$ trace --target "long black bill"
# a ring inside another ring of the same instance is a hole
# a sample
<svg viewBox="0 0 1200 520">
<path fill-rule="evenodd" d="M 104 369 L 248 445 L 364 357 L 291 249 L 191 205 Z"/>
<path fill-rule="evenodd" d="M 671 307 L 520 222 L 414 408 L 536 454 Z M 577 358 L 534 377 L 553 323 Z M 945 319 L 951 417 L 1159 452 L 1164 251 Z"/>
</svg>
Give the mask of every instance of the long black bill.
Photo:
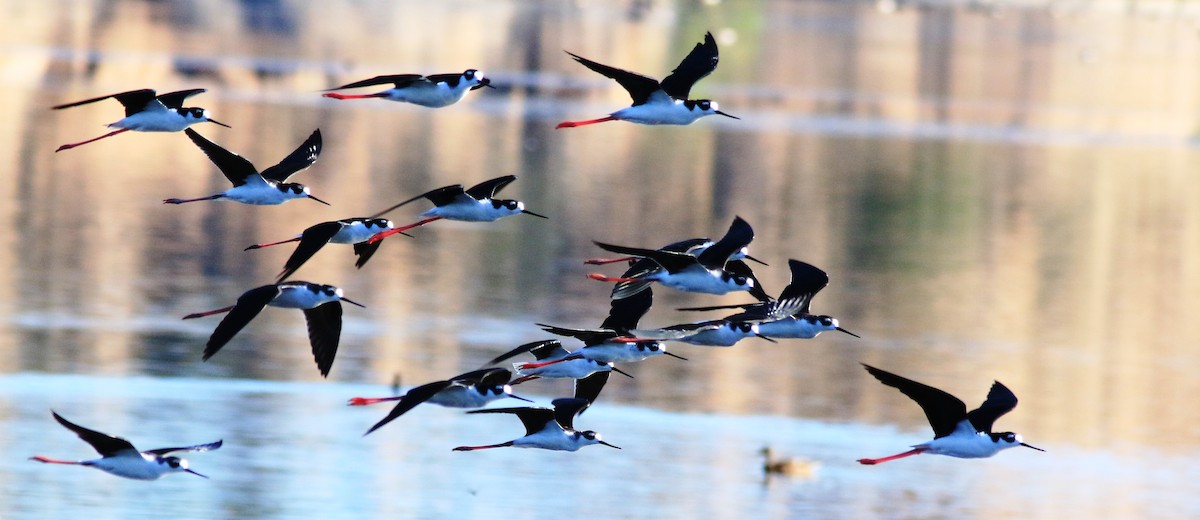
<svg viewBox="0 0 1200 520">
<path fill-rule="evenodd" d="M 604 441 L 598 441 L 599 444 L 607 446 L 613 448 L 617 449 L 621 449 L 620 447 L 610 444 Z"/>
<path fill-rule="evenodd" d="M 545 219 L 549 218 L 545 216 L 528 210 L 522 210 L 522 213 L 525 214 Z"/>
<path fill-rule="evenodd" d="M 778 341 L 776 340 L 761 334 L 757 333 L 755 335 L 760 338 L 768 341 L 774 343 L 778 343 Z"/>
<path fill-rule="evenodd" d="M 191 474 L 207 479 L 209 479 L 209 477 L 190 469 L 185 469 L 184 471 Z"/>
<path fill-rule="evenodd" d="M 716 114 L 739 120 L 740 120 L 740 117 L 734 116 L 724 112 L 718 110 L 718 111 L 715 112 Z"/>
<path fill-rule="evenodd" d="M 749 260 L 755 262 L 764 266 L 769 266 L 769 264 L 749 255 L 746 255 L 744 259 Z"/>
<path fill-rule="evenodd" d="M 344 302 L 357 306 L 361 308 L 367 308 L 363 305 L 351 300 L 344 297 L 340 297 L 339 299 Z"/>
<path fill-rule="evenodd" d="M 510 393 L 506 395 L 508 396 L 508 397 L 523 401 L 532 403 L 533 401 L 529 399 L 515 395 L 515 394 Z"/>
<path fill-rule="evenodd" d="M 212 119 L 211 118 L 207 120 L 207 121 L 218 125 L 224 127 L 228 128 L 232 128 L 232 127 L 228 125 Z"/>
<path fill-rule="evenodd" d="M 307 198 L 309 198 L 315 201 L 328 206 L 331 206 L 331 204 L 316 197 L 308 194 Z"/>
<path fill-rule="evenodd" d="M 613 371 L 630 378 L 634 378 L 635 377 L 615 367 L 613 367 L 612 370 Z"/>
<path fill-rule="evenodd" d="M 1029 448 L 1042 452 L 1045 452 L 1046 450 L 1039 448 L 1036 447 L 1022 442 L 1020 445 Z"/>
<path fill-rule="evenodd" d="M 662 354 L 665 355 L 676 358 L 681 360 L 688 361 L 688 359 L 684 357 L 665 351 L 663 351 Z"/>
<path fill-rule="evenodd" d="M 837 326 L 836 330 L 860 339 L 862 337 L 845 329 Z"/>
</svg>

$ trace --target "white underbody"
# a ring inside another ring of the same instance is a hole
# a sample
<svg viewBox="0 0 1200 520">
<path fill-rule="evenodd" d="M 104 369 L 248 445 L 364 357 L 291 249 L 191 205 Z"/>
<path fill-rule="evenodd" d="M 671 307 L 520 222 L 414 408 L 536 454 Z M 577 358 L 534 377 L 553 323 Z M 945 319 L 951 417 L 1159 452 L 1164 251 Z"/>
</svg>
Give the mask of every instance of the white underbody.
<svg viewBox="0 0 1200 520">
<path fill-rule="evenodd" d="M 138 453 L 136 454 L 114 456 L 82 462 L 82 465 L 94 467 L 111 474 L 127 478 L 139 480 L 155 480 L 163 475 L 172 471 L 165 463 L 160 462 L 152 455 Z"/>
<path fill-rule="evenodd" d="M 727 347 L 732 346 L 741 340 L 756 335 L 752 332 L 744 332 L 732 328 L 728 325 L 722 325 L 718 327 L 699 331 L 695 334 L 681 338 L 678 341 L 694 345 L 703 346 L 710 346 Z"/>
<path fill-rule="evenodd" d="M 336 295 L 330 296 L 321 291 L 314 292 L 310 290 L 305 286 L 285 286 L 279 295 L 269 303 L 270 306 L 286 308 L 311 309 L 321 305 L 340 300 Z"/>
<path fill-rule="evenodd" d="M 724 279 L 720 270 L 707 270 L 697 264 L 695 268 L 690 268 L 674 273 L 661 270 L 644 278 L 656 281 L 665 286 L 681 291 L 720 295 L 735 291 L 742 291 L 749 290 L 753 282 L 747 279 L 747 285 L 741 286 L 737 285 L 731 280 Z"/>
<path fill-rule="evenodd" d="M 761 334 L 773 338 L 804 339 L 810 339 L 818 336 L 821 332 L 835 329 L 823 327 L 818 324 L 794 317 L 790 316 L 770 321 L 758 323 L 758 327 Z M 833 326 L 836 327 L 836 321 Z"/>
<path fill-rule="evenodd" d="M 600 371 L 611 371 L 612 367 L 586 358 L 577 358 L 535 368 L 524 368 L 527 363 L 514 363 L 513 367 L 518 375 L 535 375 L 545 378 L 572 378 L 576 379 L 583 378 Z"/>
<path fill-rule="evenodd" d="M 421 218 L 439 217 L 449 220 L 476 222 L 491 222 L 501 218 L 521 213 L 519 209 L 514 211 L 504 207 L 496 208 L 489 199 L 477 200 L 464 195 L 460 197 L 453 203 L 432 208 L 422 213 Z"/>
<path fill-rule="evenodd" d="M 329 241 L 330 243 L 347 244 L 355 244 L 369 240 L 373 236 L 378 233 L 392 228 L 394 226 L 380 226 L 366 223 L 361 221 L 353 221 L 342 227 Z"/>
<path fill-rule="evenodd" d="M 619 120 L 648 125 L 687 125 L 704 116 L 713 114 L 694 107 L 689 109 L 682 100 L 673 99 L 659 90 L 651 95 L 647 103 L 631 106 L 614 112 L 609 115 Z"/>
<path fill-rule="evenodd" d="M 641 361 L 651 357 L 663 355 L 665 351 L 665 345 L 659 342 L 657 351 L 642 347 L 641 348 L 635 343 L 619 342 L 608 342 L 587 346 L 576 352 L 590 359 L 603 363 L 628 363 Z"/>
<path fill-rule="evenodd" d="M 569 432 L 557 427 L 548 427 L 536 433 L 512 441 L 512 447 L 523 448 L 533 448 L 574 452 L 585 446 L 595 443 L 574 432 Z"/>
<path fill-rule="evenodd" d="M 471 87 L 470 81 L 460 81 L 457 87 L 452 88 L 446 83 L 431 84 L 427 83 L 417 83 L 404 88 L 394 88 L 383 92 L 387 100 L 410 103 L 431 108 L 438 108 L 447 106 L 460 101 Z"/>
<path fill-rule="evenodd" d="M 463 386 L 450 386 L 436 394 L 425 402 L 442 406 L 456 408 L 477 408 L 482 407 L 491 402 L 508 396 L 502 393 L 498 394 L 490 391 L 482 394 L 473 387 Z"/>
<path fill-rule="evenodd" d="M 147 132 L 176 132 L 184 130 L 191 125 L 202 121 L 197 118 L 180 114 L 165 108 L 159 109 L 149 109 L 133 114 L 113 123 L 107 125 L 108 127 Z"/>
<path fill-rule="evenodd" d="M 1007 444 L 993 440 L 987 433 L 976 431 L 969 421 L 965 420 L 958 424 L 954 432 L 950 435 L 912 446 L 914 448 L 923 450 L 923 453 L 949 456 L 959 458 L 983 458 L 990 457 L 1007 448 L 1015 446 L 1015 444 Z"/>
</svg>

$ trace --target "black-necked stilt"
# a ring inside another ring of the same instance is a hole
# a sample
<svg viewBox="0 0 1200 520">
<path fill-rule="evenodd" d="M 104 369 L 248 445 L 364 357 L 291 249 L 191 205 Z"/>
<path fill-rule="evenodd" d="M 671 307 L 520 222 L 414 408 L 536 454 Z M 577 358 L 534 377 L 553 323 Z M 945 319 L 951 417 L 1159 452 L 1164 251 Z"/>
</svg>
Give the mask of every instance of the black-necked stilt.
<svg viewBox="0 0 1200 520">
<path fill-rule="evenodd" d="M 469 90 L 475 90 L 485 87 L 491 87 L 490 81 L 480 70 L 469 69 L 461 73 L 438 74 L 426 76 L 415 74 L 383 75 L 347 84 L 327 91 L 322 97 L 342 100 L 349 99 L 380 98 L 401 102 L 406 102 L 426 107 L 435 108 L 445 107 L 460 101 Z M 393 88 L 377 93 L 361 95 L 348 95 L 331 91 L 382 85 L 392 84 Z"/>
<path fill-rule="evenodd" d="M 516 179 L 516 175 L 507 175 L 485 181 L 466 189 L 460 184 L 451 185 L 432 190 L 397 204 L 385 210 L 381 214 L 391 211 L 407 204 L 425 198 L 436 206 L 418 215 L 422 220 L 412 224 L 382 232 L 370 239 L 372 243 L 395 234 L 441 219 L 475 222 L 491 222 L 507 216 L 526 214 L 545 219 L 545 216 L 526 210 L 523 202 L 515 200 L 495 199 L 497 193 Z"/>
<path fill-rule="evenodd" d="M 580 431 L 573 429 L 573 418 L 590 405 L 586 399 L 566 398 L 552 400 L 552 408 L 535 407 L 513 408 L 502 408 L 475 410 L 466 412 L 471 414 L 492 413 L 508 413 L 517 415 L 526 428 L 526 436 L 499 444 L 479 446 L 462 446 L 454 448 L 453 451 L 469 451 L 502 447 L 533 448 L 563 451 L 576 451 L 584 446 L 600 444 L 617 449 L 621 448 L 601 440 L 601 434 L 590 430 Z"/>
<path fill-rule="evenodd" d="M 518 384 L 537 378 L 563 378 L 580 379 L 598 372 L 614 371 L 630 377 L 630 375 L 614 367 L 612 363 L 603 362 L 588 358 L 577 352 L 568 352 L 558 340 L 542 340 L 521 345 L 489 361 L 487 365 L 497 364 L 520 354 L 529 353 L 535 357 L 536 362 L 512 363 L 516 373 L 522 377 L 513 380 L 512 384 Z"/>
<path fill-rule="evenodd" d="M 422 403 L 427 403 L 456 408 L 479 408 L 493 401 L 508 397 L 529 402 L 533 402 L 528 399 L 514 395 L 510 385 L 511 371 L 501 368 L 478 370 L 459 375 L 447 380 L 428 383 L 414 388 L 401 396 L 381 398 L 367 398 L 357 397 L 350 399 L 348 404 L 352 406 L 360 406 L 390 401 L 400 401 L 389 414 L 369 429 L 364 436 L 378 429 Z"/>
<path fill-rule="evenodd" d="M 127 440 L 102 433 L 74 424 L 52 411 L 53 417 L 62 425 L 73 432 L 90 445 L 102 456 L 98 459 L 75 461 L 54 459 L 43 456 L 35 456 L 30 459 L 45 463 L 75 465 L 93 467 L 114 475 L 137 480 L 155 480 L 167 473 L 185 472 L 206 478 L 208 477 L 190 469 L 187 460 L 169 454 L 179 452 L 200 452 L 218 449 L 224 444 L 221 440 L 211 443 L 192 446 L 154 449 L 140 452 Z"/>
<path fill-rule="evenodd" d="M 249 246 L 245 250 L 256 249 L 298 241 L 298 245 L 286 262 L 276 281 L 282 281 L 289 277 L 314 255 L 327 243 L 352 244 L 357 260 L 355 264 L 356 268 L 362 268 L 381 245 L 380 241 L 369 241 L 377 233 L 395 228 L 392 220 L 376 217 L 357 217 L 319 223 L 306 229 L 298 236 L 286 240 Z"/>
<path fill-rule="evenodd" d="M 773 338 L 790 338 L 809 339 L 815 337 L 824 331 L 835 330 L 856 337 L 860 336 L 839 326 L 838 320 L 828 315 L 816 315 L 809 312 L 812 298 L 830 282 L 826 272 L 810 264 L 790 258 L 791 283 L 780 293 L 778 299 L 769 299 L 753 304 L 683 308 L 679 310 L 700 311 L 734 308 L 742 308 L 744 312 L 725 317 L 731 320 L 751 320 L 757 322 L 760 333 Z"/>
<path fill-rule="evenodd" d="M 703 43 L 697 44 L 672 73 L 660 82 L 644 75 L 601 64 L 568 52 L 577 62 L 592 70 L 616 81 L 629 93 L 633 102 L 632 106 L 616 111 L 605 117 L 591 120 L 562 122 L 555 128 L 568 128 L 618 120 L 650 125 L 687 125 L 704 116 L 717 115 L 740 119 L 719 110 L 717 102 L 705 99 L 699 100 L 688 99 L 689 91 L 695 83 L 715 70 L 718 63 L 718 48 L 711 33 L 706 33 Z"/>
<path fill-rule="evenodd" d="M 635 330 L 630 331 L 631 337 L 619 338 L 620 341 L 628 341 L 632 342 L 652 340 L 661 341 L 676 341 L 701 346 L 710 346 L 729 347 L 746 338 L 755 336 L 775 343 L 775 340 L 761 333 L 758 324 L 750 321 L 739 321 L 724 319 L 693 323 L 679 324 L 657 329 Z"/>
<path fill-rule="evenodd" d="M 207 109 L 192 107 L 182 107 L 182 103 L 189 97 L 206 91 L 206 89 L 192 89 L 156 95 L 156 91 L 150 88 L 120 93 L 54 106 L 55 110 L 83 105 L 111 98 L 115 99 L 125 107 L 125 118 L 105 126 L 118 130 L 84 141 L 60 146 L 56 151 L 66 150 L 103 139 L 130 130 L 148 132 L 171 132 L 180 131 L 195 123 L 208 122 L 229 128 L 229 126 L 210 118 Z"/>
<path fill-rule="evenodd" d="M 666 286 L 682 291 L 712 294 L 723 294 L 733 291 L 753 291 L 757 284 L 751 269 L 740 259 L 749 258 L 746 253 L 747 247 L 754 237 L 754 229 L 743 219 L 737 216 L 724 236 L 719 240 L 705 246 L 687 247 L 688 243 L 707 240 L 701 239 L 679 242 L 658 250 L 625 247 L 595 242 L 600 247 L 609 251 L 644 259 L 649 262 L 636 261 L 621 277 L 609 277 L 594 273 L 587 276 L 592 279 L 619 284 L 613 290 L 612 297 L 617 299 L 626 298 L 644 289 L 652 282 L 656 281 Z M 611 263 L 627 259 L 620 258 L 613 260 L 588 260 L 592 264 Z"/>
<path fill-rule="evenodd" d="M 250 161 L 208 140 L 193 130 L 188 129 L 184 132 L 209 158 L 233 185 L 230 189 L 215 195 L 191 199 L 166 198 L 163 203 L 176 204 L 207 200 L 229 200 L 252 205 L 277 205 L 297 198 L 308 198 L 326 205 L 328 203 L 311 195 L 308 187 L 298 183 L 286 183 L 288 178 L 314 164 L 322 148 L 322 138 L 319 130 L 314 131 L 299 147 L 277 164 L 260 172 Z"/>
<path fill-rule="evenodd" d="M 573 337 L 584 342 L 584 347 L 574 352 L 593 360 L 606 363 L 627 363 L 641 361 L 654 356 L 665 355 L 683 360 L 687 359 L 667 351 L 664 343 L 654 340 L 630 342 L 618 339 L 628 336 L 651 306 L 654 292 L 648 288 L 630 297 L 611 300 L 610 313 L 598 329 L 579 329 L 555 326 L 539 323 L 543 330 L 556 335 Z"/>
<path fill-rule="evenodd" d="M 1041 451 L 1045 451 L 1023 442 L 1020 435 L 1010 432 L 992 432 L 993 422 L 1016 407 L 1018 398 L 1006 387 L 998 381 L 994 381 L 985 401 L 979 408 L 968 412 L 963 401 L 946 392 L 871 366 L 863 364 L 867 371 L 885 385 L 896 388 L 913 400 L 923 409 L 936 436 L 933 440 L 913 446 L 911 450 L 898 454 L 876 459 L 863 458 L 857 461 L 862 464 L 872 465 L 923 453 L 950 456 L 960 458 L 981 458 L 990 457 L 1007 448 L 1022 446 Z"/>
<path fill-rule="evenodd" d="M 222 313 L 229 313 L 218 325 L 207 342 L 202 359 L 206 361 L 214 355 L 267 306 L 302 309 L 305 315 L 311 347 L 317 365 L 322 376 L 327 376 L 336 355 L 342 326 L 342 301 L 360 307 L 365 307 L 342 296 L 342 290 L 333 286 L 300 281 L 293 281 L 268 285 L 249 290 L 239 297 L 235 305 L 214 310 L 190 314 L 182 319 L 192 319 Z"/>
</svg>

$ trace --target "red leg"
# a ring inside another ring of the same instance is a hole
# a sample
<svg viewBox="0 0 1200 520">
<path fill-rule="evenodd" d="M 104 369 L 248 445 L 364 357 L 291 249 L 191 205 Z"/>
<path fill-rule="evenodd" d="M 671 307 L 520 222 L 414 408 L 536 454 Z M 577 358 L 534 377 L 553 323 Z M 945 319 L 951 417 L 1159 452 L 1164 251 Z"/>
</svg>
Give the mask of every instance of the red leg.
<svg viewBox="0 0 1200 520">
<path fill-rule="evenodd" d="M 507 442 L 498 444 L 491 445 L 477 446 L 463 446 L 457 447 L 452 449 L 452 451 L 470 451 L 486 449 L 505 447 L 509 447 L 513 445 L 512 440 Z"/>
<path fill-rule="evenodd" d="M 34 456 L 29 459 L 34 460 L 45 463 L 59 464 L 72 465 L 81 465 L 82 463 L 78 461 L 71 461 L 56 459 L 49 458 L 44 456 Z"/>
<path fill-rule="evenodd" d="M 605 117 L 591 120 L 579 121 L 565 121 L 559 124 L 554 128 L 558 129 L 565 128 L 570 128 L 618 120 L 612 116 L 607 116 Z"/>
<path fill-rule="evenodd" d="M 387 97 L 387 94 L 383 93 L 368 94 L 362 95 L 356 95 L 344 94 L 333 92 L 323 94 L 323 97 L 341 100 L 352 99 L 357 99 L 376 98 Z"/>
<path fill-rule="evenodd" d="M 375 398 L 354 397 L 349 400 L 347 404 L 350 406 L 362 406 L 384 402 L 400 400 L 404 396 L 397 396 L 393 397 Z"/>
<path fill-rule="evenodd" d="M 375 243 L 395 234 L 401 234 L 408 230 L 442 219 L 442 217 L 431 217 L 409 225 L 380 232 L 372 236 L 368 241 L 368 243 Z"/>
<path fill-rule="evenodd" d="M 924 452 L 924 449 L 917 448 L 909 451 L 898 454 L 876 459 L 863 458 L 857 460 L 860 464 L 869 465 L 873 465 L 898 459 L 920 454 Z"/>
<path fill-rule="evenodd" d="M 244 249 L 245 251 L 278 245 L 287 243 L 294 242 L 301 240 L 302 236 L 299 236 L 286 240 L 276 242 L 260 244 L 252 245 Z"/>
<path fill-rule="evenodd" d="M 130 129 L 119 129 L 92 139 L 76 143 L 62 145 L 55 150 L 57 152 L 74 148 L 80 146 L 122 133 L 127 131 Z"/>
<path fill-rule="evenodd" d="M 602 265 L 614 263 L 627 262 L 633 261 L 638 259 L 638 257 L 621 257 L 623 258 L 605 259 L 590 259 L 585 261 L 584 264 L 595 265 Z"/>
<path fill-rule="evenodd" d="M 208 311 L 190 314 L 181 319 L 193 319 L 222 313 L 231 311 L 235 306 L 230 306 L 219 309 Z"/>
<path fill-rule="evenodd" d="M 604 282 L 635 282 L 642 280 L 638 278 L 608 277 L 604 275 L 596 273 L 592 273 L 587 275 L 588 278 Z"/>
</svg>

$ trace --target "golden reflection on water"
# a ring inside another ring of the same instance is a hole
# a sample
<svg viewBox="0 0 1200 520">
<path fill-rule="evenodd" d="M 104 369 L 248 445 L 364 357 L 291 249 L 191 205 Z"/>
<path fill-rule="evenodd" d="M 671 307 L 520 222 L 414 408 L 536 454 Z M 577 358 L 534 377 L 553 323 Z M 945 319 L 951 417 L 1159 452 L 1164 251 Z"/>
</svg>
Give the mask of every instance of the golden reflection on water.
<svg viewBox="0 0 1200 520">
<path fill-rule="evenodd" d="M 0 342 L 20 354 L 0 359 L 4 371 L 99 372 L 316 379 L 297 315 L 267 311 L 211 363 L 199 364 L 199 350 L 215 322 L 179 323 L 183 314 L 230 303 L 244 290 L 270 281 L 290 250 L 240 251 L 249 244 L 285 238 L 318 221 L 365 215 L 430 188 L 515 172 L 520 178 L 509 190 L 552 221 L 518 217 L 490 226 L 438 223 L 410 237 L 390 238 L 365 270 L 355 272 L 348 247 L 330 246 L 300 271 L 299 278 L 339 285 L 370 309 L 348 309 L 346 338 L 331 377 L 339 380 L 419 383 L 472 368 L 498 352 L 541 336 L 531 322 L 594 327 L 607 309 L 607 287 L 583 278 L 593 239 L 647 246 L 722 232 L 734 214 L 747 218 L 758 231 L 753 253 L 773 264 L 759 275 L 773 294 L 786 285 L 786 258 L 800 258 L 829 270 L 833 281 L 813 305 L 865 339 L 826 335 L 812 341 L 747 342 L 733 349 L 674 348 L 692 361 L 657 359 L 632 368 L 638 379 L 614 378 L 604 398 L 664 408 L 901 424 L 923 438 L 923 417 L 905 398 L 869 379 L 856 363 L 867 362 L 946 389 L 974 405 L 997 378 L 1021 395 L 1022 406 L 998 426 L 1023 432 L 1031 442 L 1193 450 L 1200 442 L 1200 418 L 1189 400 L 1200 387 L 1193 373 L 1200 327 L 1200 181 L 1192 135 L 1197 111 L 1196 34 L 1188 16 L 1157 18 L 1102 9 L 1061 12 L 1034 7 L 981 12 L 958 8 L 910 9 L 887 15 L 865 4 L 826 2 L 738 2 L 682 9 L 652 1 L 646 11 L 597 3 L 299 3 L 254 15 L 226 3 L 78 2 L 52 10 L 12 1 L 3 5 L 13 22 L 0 38 L 0 169 L 0 226 L 11 231 L 0 239 Z M 209 87 L 192 100 L 235 128 L 200 125 L 198 131 L 265 168 L 319 127 L 327 143 L 319 164 L 297 177 L 333 208 L 301 200 L 273 209 L 202 203 L 167 208 L 160 199 L 209 195 L 226 182 L 187 140 L 176 134 L 129 134 L 55 155 L 56 145 L 97 135 L 120 114 L 112 102 L 50 113 L 51 104 L 135 88 Z M 555 132 L 559 118 L 595 117 L 628 103 L 619 88 L 566 60 L 563 49 L 653 75 L 664 75 L 707 28 L 722 38 L 722 67 L 695 89 L 744 121 L 703 120 L 687 128 L 649 128 L 617 123 Z M 436 112 L 381 102 L 331 102 L 318 98 L 319 89 L 380 73 L 453 71 L 482 68 L 503 88 L 472 93 L 462 104 Z M 649 326 L 695 318 L 672 307 L 744 300 L 659 293 Z M 401 222 L 420 209 L 388 215 Z"/>
</svg>

